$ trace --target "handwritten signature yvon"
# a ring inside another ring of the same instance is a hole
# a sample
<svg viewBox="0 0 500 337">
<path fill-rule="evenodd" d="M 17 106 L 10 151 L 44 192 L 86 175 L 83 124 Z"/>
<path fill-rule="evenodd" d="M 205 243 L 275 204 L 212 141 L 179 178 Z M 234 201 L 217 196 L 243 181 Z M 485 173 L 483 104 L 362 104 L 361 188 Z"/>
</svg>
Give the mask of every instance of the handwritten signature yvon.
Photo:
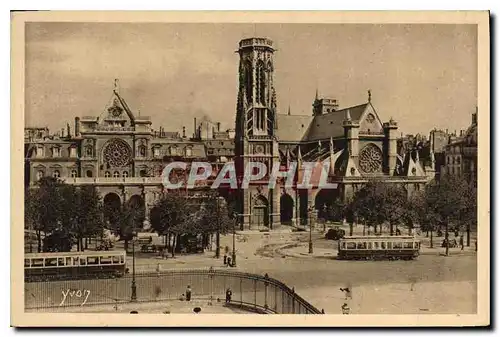
<svg viewBox="0 0 500 337">
<path fill-rule="evenodd" d="M 69 298 L 82 298 L 82 303 L 79 305 L 81 306 L 85 305 L 91 292 L 89 291 L 91 290 L 82 289 L 84 290 L 76 289 L 67 289 L 66 291 L 64 290 L 61 291 L 63 297 L 61 302 L 58 306 L 62 306 L 65 302 L 69 295 Z"/>
</svg>

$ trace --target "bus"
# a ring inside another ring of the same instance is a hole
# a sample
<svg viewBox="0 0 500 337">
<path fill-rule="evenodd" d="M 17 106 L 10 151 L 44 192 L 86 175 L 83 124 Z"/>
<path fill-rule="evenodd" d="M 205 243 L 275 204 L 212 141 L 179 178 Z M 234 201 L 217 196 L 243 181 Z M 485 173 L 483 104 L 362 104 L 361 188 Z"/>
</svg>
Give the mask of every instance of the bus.
<svg viewBox="0 0 500 337">
<path fill-rule="evenodd" d="M 339 240 L 338 247 L 338 259 L 352 260 L 369 259 L 395 259 L 410 260 L 415 259 L 419 256 L 420 250 L 420 242 L 416 237 L 410 236 L 347 236 Z"/>
<path fill-rule="evenodd" d="M 109 278 L 122 277 L 126 272 L 126 251 L 106 251 L 104 252 L 72 252 L 40 253 L 29 253 L 24 255 L 24 260 L 25 282 L 47 281 L 66 279 Z"/>
</svg>

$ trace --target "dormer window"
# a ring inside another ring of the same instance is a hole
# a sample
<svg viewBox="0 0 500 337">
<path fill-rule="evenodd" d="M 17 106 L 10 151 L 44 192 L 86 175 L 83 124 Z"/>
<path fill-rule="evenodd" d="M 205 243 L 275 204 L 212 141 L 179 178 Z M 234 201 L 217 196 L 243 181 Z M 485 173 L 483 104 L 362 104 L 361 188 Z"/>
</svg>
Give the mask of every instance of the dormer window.
<svg viewBox="0 0 500 337">
<path fill-rule="evenodd" d="M 175 147 L 170 147 L 170 154 L 173 156 L 177 155 L 177 148 Z"/>
<path fill-rule="evenodd" d="M 71 148 L 70 146 L 69 153 L 70 157 L 74 158 L 77 157 L 76 147 L 72 146 Z"/>
<path fill-rule="evenodd" d="M 40 158 L 43 157 L 44 157 L 44 147 L 40 145 L 41 146 L 37 146 L 36 151 L 36 156 Z"/>
<path fill-rule="evenodd" d="M 111 173 L 108 171 L 105 172 L 105 177 L 107 178 L 111 177 Z"/>
<path fill-rule="evenodd" d="M 186 150 L 186 156 L 188 157 L 192 156 L 192 149 L 191 147 L 187 147 Z"/>
<path fill-rule="evenodd" d="M 53 175 L 52 173 L 53 178 L 60 178 L 60 171 L 58 170 L 53 171 Z"/>
<path fill-rule="evenodd" d="M 127 178 L 128 176 L 128 171 L 123 171 L 122 176 L 123 178 Z"/>
<path fill-rule="evenodd" d="M 55 157 L 59 157 L 61 156 L 61 152 L 59 147 L 53 147 L 52 150 L 52 156 Z"/>
<path fill-rule="evenodd" d="M 77 171 L 76 170 L 72 170 L 71 172 L 71 176 L 72 178 L 76 178 L 77 176 Z"/>
<path fill-rule="evenodd" d="M 117 171 L 116 170 L 113 174 L 114 179 L 115 178 L 119 178 L 120 177 L 120 173 Z"/>
</svg>

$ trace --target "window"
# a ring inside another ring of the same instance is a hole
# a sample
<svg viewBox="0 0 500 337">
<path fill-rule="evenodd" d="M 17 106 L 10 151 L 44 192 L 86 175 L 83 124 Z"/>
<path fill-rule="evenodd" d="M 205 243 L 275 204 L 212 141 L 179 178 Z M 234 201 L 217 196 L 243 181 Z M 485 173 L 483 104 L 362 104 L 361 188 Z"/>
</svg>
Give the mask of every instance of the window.
<svg viewBox="0 0 500 337">
<path fill-rule="evenodd" d="M 68 266 L 72 265 L 72 258 L 70 257 L 66 257 L 66 261 L 65 265 Z"/>
<path fill-rule="evenodd" d="M 55 258 L 46 258 L 45 261 L 45 266 L 57 266 L 57 259 Z"/>
<path fill-rule="evenodd" d="M 187 147 L 186 150 L 186 156 L 188 156 L 188 157 L 192 156 L 192 149 L 191 147 Z"/>
<path fill-rule="evenodd" d="M 92 177 L 93 175 L 93 174 L 92 170 L 87 170 L 86 173 L 87 178 L 88 177 Z"/>
<path fill-rule="evenodd" d="M 72 178 L 76 178 L 77 176 L 77 171 L 75 170 L 71 170 L 71 173 L 70 174 Z"/>
<path fill-rule="evenodd" d="M 382 249 L 386 249 L 387 245 L 386 246 L 386 242 L 381 242 L 381 247 Z"/>
<path fill-rule="evenodd" d="M 356 243 L 352 242 L 348 242 L 346 246 L 348 250 L 349 249 L 356 249 Z"/>
<path fill-rule="evenodd" d="M 140 177 L 147 177 L 147 171 L 143 169 L 142 171 L 141 169 L 139 173 Z"/>
<path fill-rule="evenodd" d="M 374 247 L 372 248 L 377 249 L 379 249 L 380 245 L 380 243 L 378 242 L 373 242 Z"/>
<path fill-rule="evenodd" d="M 122 176 L 122 177 L 127 178 L 128 176 L 128 171 L 123 171 Z"/>
<path fill-rule="evenodd" d="M 113 177 L 116 178 L 120 177 L 120 173 L 117 171 L 116 170 L 113 174 Z"/>
<path fill-rule="evenodd" d="M 156 146 L 153 150 L 153 153 L 154 157 L 159 157 L 160 155 L 160 149 L 157 147 Z"/>
<path fill-rule="evenodd" d="M 76 147 L 71 147 L 70 150 L 70 157 L 74 157 L 73 158 L 77 156 L 76 149 Z"/>
<path fill-rule="evenodd" d="M 401 242 L 394 242 L 393 245 L 393 249 L 402 249 L 403 245 L 403 243 Z"/>
<path fill-rule="evenodd" d="M 107 178 L 111 177 L 111 175 L 109 171 L 106 171 L 105 174 L 106 179 Z"/>
<path fill-rule="evenodd" d="M 39 157 L 43 157 L 44 155 L 44 147 L 42 146 L 38 146 L 36 150 L 36 156 Z"/>
<path fill-rule="evenodd" d="M 32 262 L 31 266 L 34 267 L 42 267 L 44 264 L 44 259 L 42 258 L 38 258 L 36 259 L 32 259 Z"/>
<path fill-rule="evenodd" d="M 370 249 L 371 251 L 372 247 L 372 242 L 368 242 L 368 249 Z"/>
<path fill-rule="evenodd" d="M 58 261 L 58 266 L 64 266 L 64 258 L 59 258 L 57 259 Z"/>
<path fill-rule="evenodd" d="M 60 149 L 59 147 L 55 147 L 53 148 L 52 149 L 52 153 L 53 157 L 60 157 Z"/>
<path fill-rule="evenodd" d="M 403 244 L 403 248 L 408 249 L 412 249 L 413 247 L 413 242 L 404 242 Z"/>
<path fill-rule="evenodd" d="M 100 264 L 111 264 L 111 258 L 108 256 L 104 257 L 100 257 Z"/>
<path fill-rule="evenodd" d="M 30 259 L 25 259 L 24 262 L 25 260 L 24 265 L 26 267 L 30 267 Z"/>
<path fill-rule="evenodd" d="M 112 263 L 115 264 L 119 264 L 120 262 L 119 256 L 113 256 L 112 259 Z"/>
<path fill-rule="evenodd" d="M 99 257 L 87 257 L 87 264 L 90 265 L 97 265 L 99 263 L 98 258 Z"/>
<path fill-rule="evenodd" d="M 366 242 L 358 242 L 356 246 L 357 249 L 366 249 Z"/>
<path fill-rule="evenodd" d="M 60 176 L 60 171 L 58 170 L 53 171 L 53 175 L 52 173 L 53 178 L 59 178 Z"/>
<path fill-rule="evenodd" d="M 457 157 L 456 159 L 456 163 L 459 164 L 460 164 L 460 157 Z"/>
<path fill-rule="evenodd" d="M 171 147 L 170 149 L 170 153 L 172 156 L 177 155 L 177 148 L 175 147 Z"/>
<path fill-rule="evenodd" d="M 44 176 L 44 172 L 42 170 L 38 170 L 36 174 L 37 180 L 39 180 Z"/>
</svg>

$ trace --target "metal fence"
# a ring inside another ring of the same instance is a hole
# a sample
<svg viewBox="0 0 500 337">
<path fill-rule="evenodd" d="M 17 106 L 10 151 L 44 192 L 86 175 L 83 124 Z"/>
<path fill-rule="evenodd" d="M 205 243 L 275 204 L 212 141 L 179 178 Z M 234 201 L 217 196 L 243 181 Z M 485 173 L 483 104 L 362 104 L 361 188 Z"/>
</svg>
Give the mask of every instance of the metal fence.
<svg viewBox="0 0 500 337">
<path fill-rule="evenodd" d="M 206 299 L 210 301 L 225 301 L 225 295 L 228 288 L 232 291 L 231 304 L 276 314 L 321 314 L 322 312 L 309 303 L 282 282 L 267 276 L 233 271 L 214 269 L 174 270 L 164 272 L 136 275 L 137 302 L 148 302 L 172 300 L 177 300 L 184 294 L 188 285 L 192 288 L 192 300 Z M 25 309 L 38 309 L 56 307 L 64 307 L 127 303 L 131 301 L 131 292 L 132 277 L 128 275 L 121 278 L 110 279 L 64 280 L 41 282 L 25 282 Z"/>
</svg>

